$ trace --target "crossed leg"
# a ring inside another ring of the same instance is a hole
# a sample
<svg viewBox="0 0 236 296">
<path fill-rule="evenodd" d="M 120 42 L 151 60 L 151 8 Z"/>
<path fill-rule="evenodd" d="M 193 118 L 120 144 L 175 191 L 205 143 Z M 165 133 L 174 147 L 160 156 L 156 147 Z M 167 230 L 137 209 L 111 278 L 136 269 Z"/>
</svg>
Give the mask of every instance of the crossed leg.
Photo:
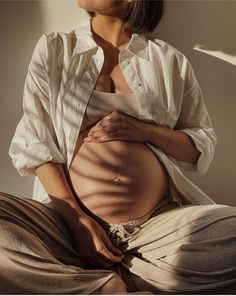
<svg viewBox="0 0 236 296">
<path fill-rule="evenodd" d="M 131 278 L 139 290 L 147 290 L 155 294 L 166 293 L 196 294 L 207 293 L 236 293 L 236 269 L 235 265 L 236 259 L 236 207 L 216 204 L 218 205 L 189 205 L 176 208 L 153 217 L 141 225 L 140 231 L 132 236 L 123 245 L 121 240 L 118 247 L 124 251 L 126 255 L 118 267 L 118 273 L 128 286 Z M 129 272 L 129 276 L 125 275 Z"/>
<path fill-rule="evenodd" d="M 102 287 L 103 293 L 108 291 L 108 288 L 120 292 L 125 292 L 125 285 L 121 278 L 114 272 L 110 270 L 100 269 L 86 269 L 86 263 L 73 248 L 71 236 L 64 222 L 58 213 L 49 207 L 39 202 L 32 200 L 19 198 L 15 196 L 4 193 L 0 193 L 0 283 L 0 294 L 90 294 Z"/>
</svg>

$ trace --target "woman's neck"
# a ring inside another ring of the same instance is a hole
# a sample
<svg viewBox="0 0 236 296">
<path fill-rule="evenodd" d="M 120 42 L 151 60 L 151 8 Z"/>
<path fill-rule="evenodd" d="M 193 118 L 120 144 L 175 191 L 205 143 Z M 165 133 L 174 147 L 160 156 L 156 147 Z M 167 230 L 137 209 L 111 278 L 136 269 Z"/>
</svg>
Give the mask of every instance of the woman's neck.
<svg viewBox="0 0 236 296">
<path fill-rule="evenodd" d="M 94 39 L 101 45 L 107 46 L 111 46 L 117 48 L 123 47 L 130 41 L 132 34 L 132 29 L 128 28 L 126 23 L 115 17 L 108 16 L 102 15 L 97 14 L 96 16 L 92 17 L 91 18 L 91 27 Z"/>
</svg>

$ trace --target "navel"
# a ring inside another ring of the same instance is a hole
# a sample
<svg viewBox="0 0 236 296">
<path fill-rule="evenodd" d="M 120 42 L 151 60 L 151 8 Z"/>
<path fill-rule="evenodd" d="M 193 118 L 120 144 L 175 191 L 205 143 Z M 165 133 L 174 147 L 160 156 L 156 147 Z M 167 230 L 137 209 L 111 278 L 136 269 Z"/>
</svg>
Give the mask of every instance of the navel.
<svg viewBox="0 0 236 296">
<path fill-rule="evenodd" d="M 118 176 L 114 177 L 113 181 L 114 180 L 116 182 L 121 182 L 121 180 L 122 182 L 121 177 Z"/>
</svg>

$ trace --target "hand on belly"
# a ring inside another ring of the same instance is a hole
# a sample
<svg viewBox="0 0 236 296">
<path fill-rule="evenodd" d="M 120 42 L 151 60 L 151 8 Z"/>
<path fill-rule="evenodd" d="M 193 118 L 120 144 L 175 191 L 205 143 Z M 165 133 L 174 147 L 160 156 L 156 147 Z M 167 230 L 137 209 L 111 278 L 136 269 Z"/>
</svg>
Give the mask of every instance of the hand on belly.
<svg viewBox="0 0 236 296">
<path fill-rule="evenodd" d="M 79 198 L 87 208 L 99 217 L 111 223 L 116 223 L 123 222 L 134 219 L 143 215 L 152 210 L 167 194 L 169 186 L 168 181 L 168 175 L 165 169 L 153 152 L 148 147 L 144 142 L 118 141 L 110 141 L 101 143 L 91 142 L 82 144 L 71 165 L 69 173 L 72 185 Z"/>
</svg>

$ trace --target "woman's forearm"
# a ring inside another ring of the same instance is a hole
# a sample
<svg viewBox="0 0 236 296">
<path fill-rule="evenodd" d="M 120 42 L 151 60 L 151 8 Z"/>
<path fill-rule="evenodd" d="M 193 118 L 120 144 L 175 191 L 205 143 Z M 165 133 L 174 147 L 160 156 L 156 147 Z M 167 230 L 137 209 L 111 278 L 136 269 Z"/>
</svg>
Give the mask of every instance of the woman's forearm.
<svg viewBox="0 0 236 296">
<path fill-rule="evenodd" d="M 66 177 L 63 166 L 62 164 L 50 162 L 47 162 L 40 166 L 35 169 L 35 173 L 38 177 L 49 196 L 55 209 L 61 214 L 68 224 L 73 226 L 74 221 L 80 216 L 86 215 L 81 209 L 72 192 Z"/>
<path fill-rule="evenodd" d="M 178 160 L 191 163 L 196 164 L 198 160 L 201 153 L 197 148 L 190 136 L 181 131 L 174 130 L 167 127 L 163 127 L 153 124 L 147 124 L 147 141 L 148 141 L 172 157 Z"/>
</svg>

